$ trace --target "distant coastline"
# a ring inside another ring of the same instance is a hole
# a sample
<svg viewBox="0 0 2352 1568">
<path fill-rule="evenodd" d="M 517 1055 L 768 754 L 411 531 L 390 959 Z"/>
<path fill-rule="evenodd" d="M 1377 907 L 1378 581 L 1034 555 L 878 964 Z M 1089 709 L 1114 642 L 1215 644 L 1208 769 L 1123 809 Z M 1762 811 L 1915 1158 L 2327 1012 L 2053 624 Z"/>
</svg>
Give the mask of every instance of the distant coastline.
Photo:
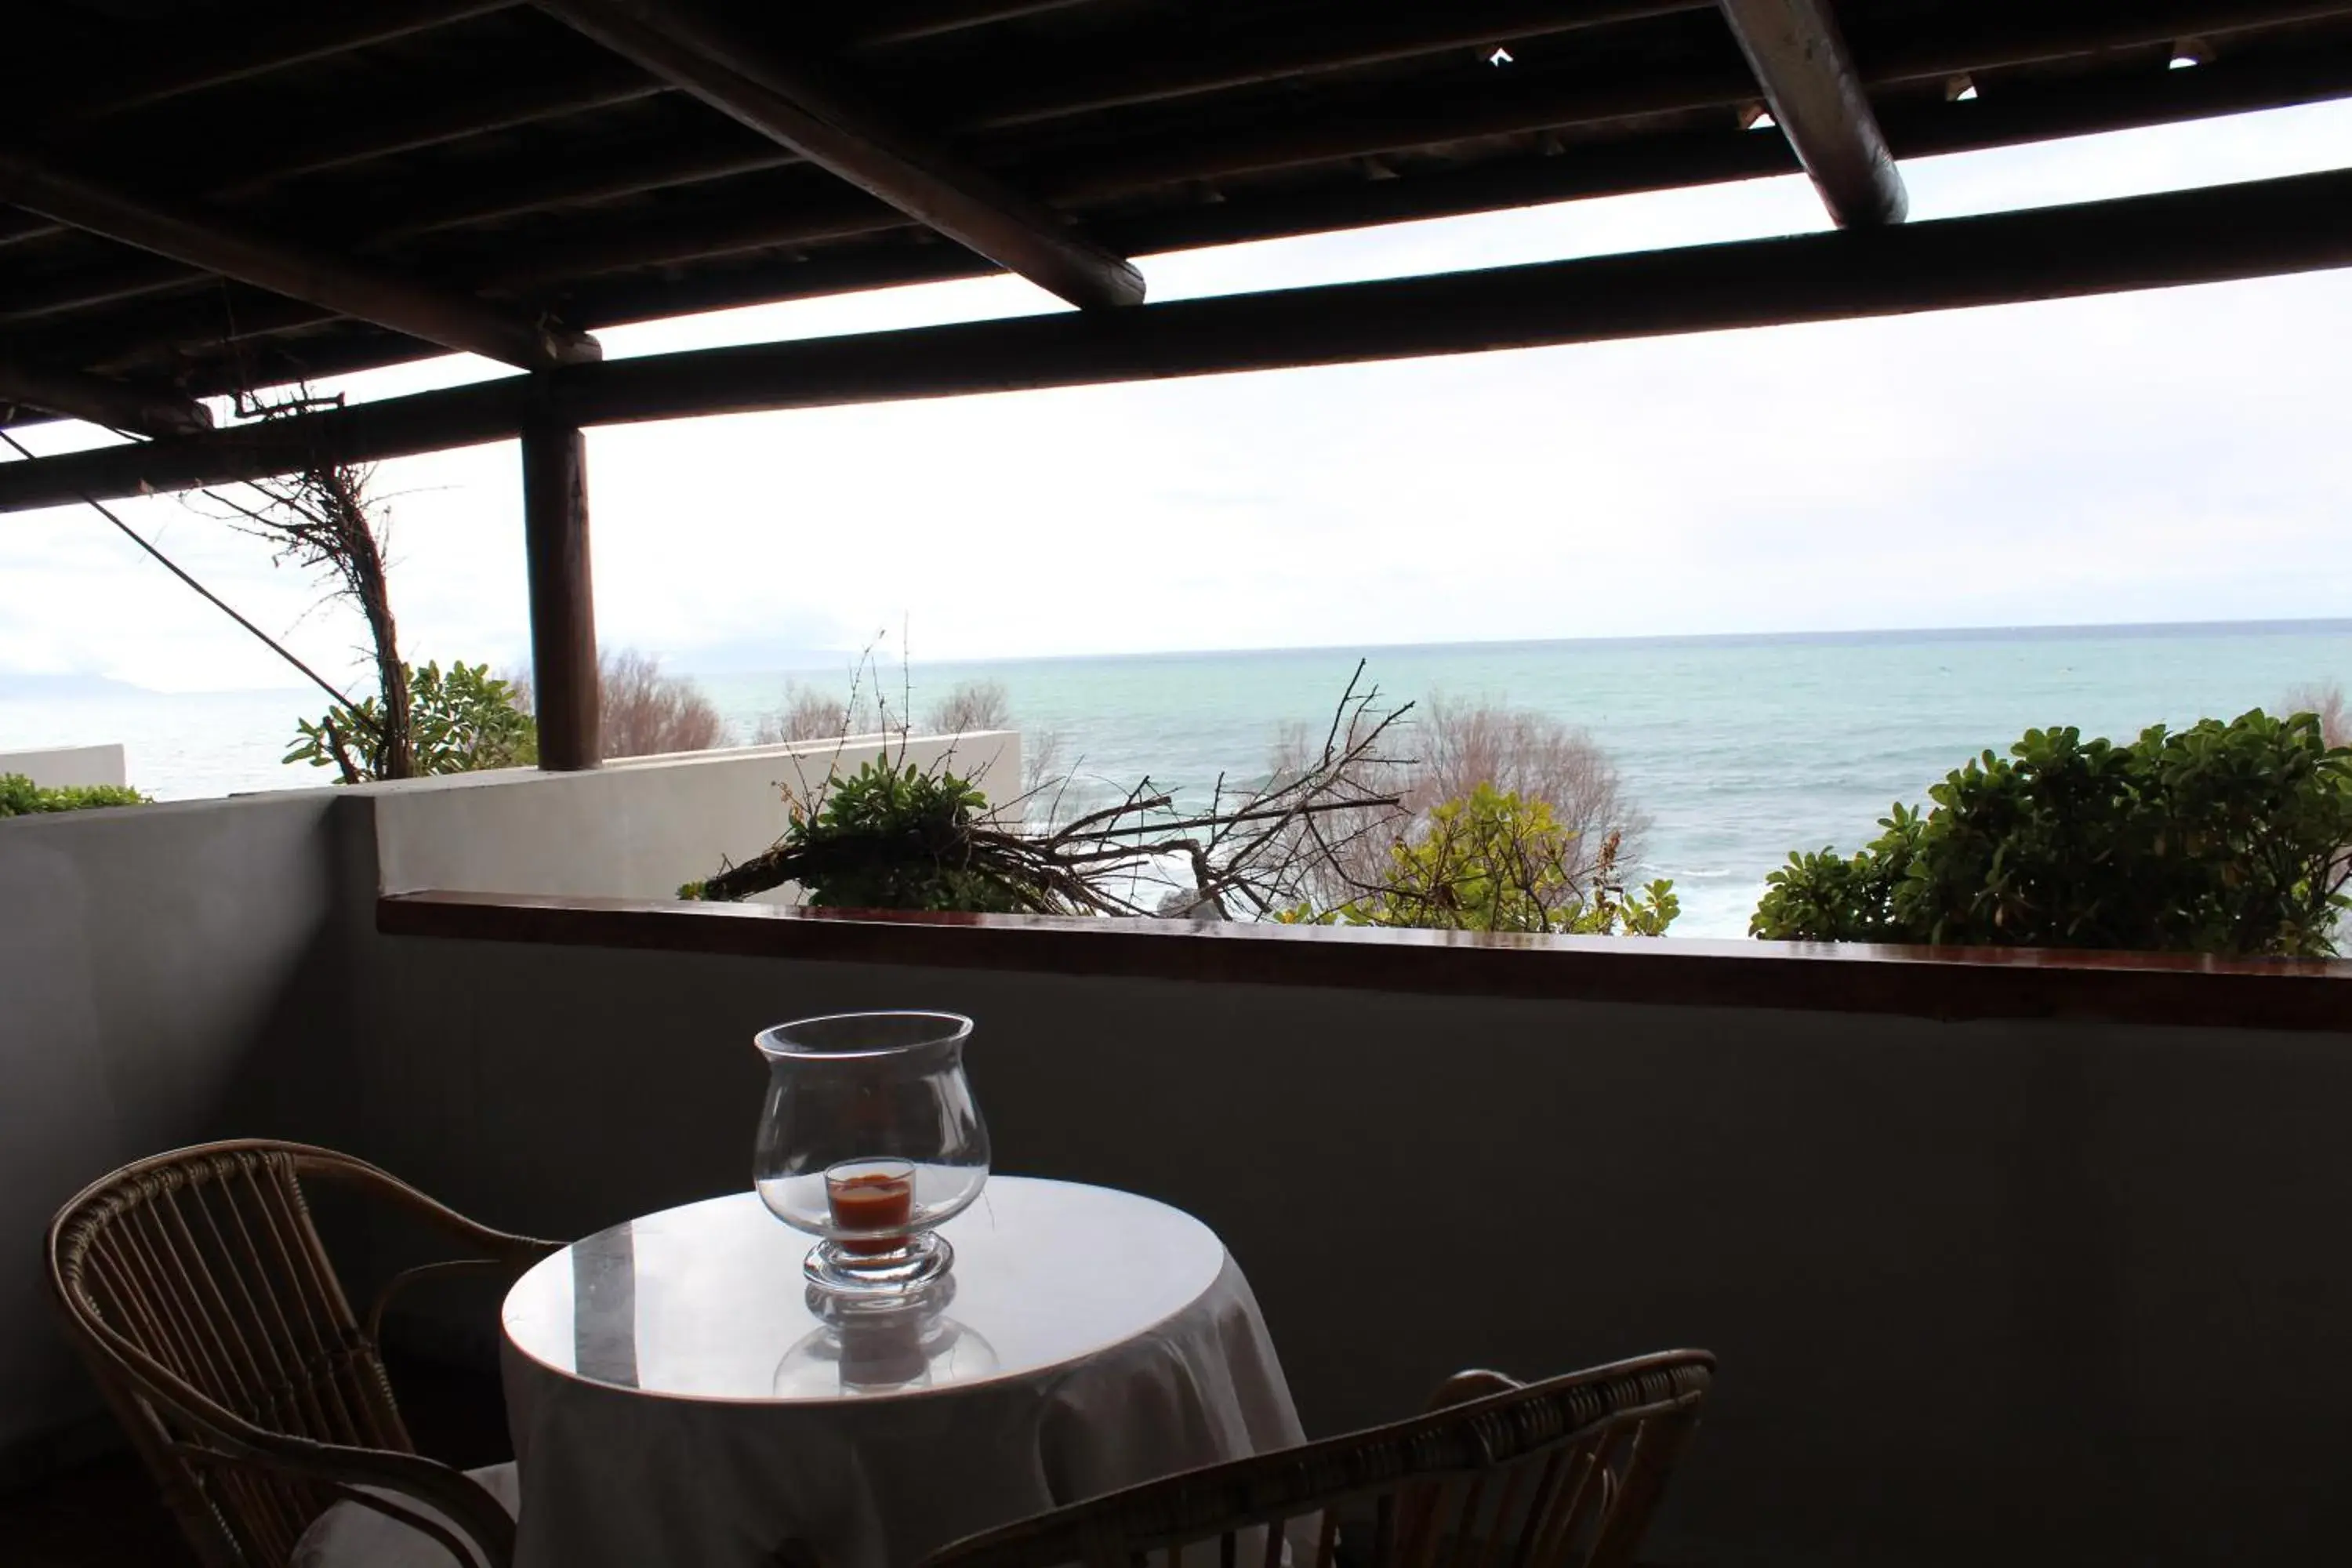
<svg viewBox="0 0 2352 1568">
<path fill-rule="evenodd" d="M 1100 653 L 918 658 L 917 668 L 950 668 L 978 666 L 1004 668 L 1128 660 L 1162 662 L 1325 656 L 1378 661 L 1383 657 L 1472 650 L 1497 655 L 1553 650 L 1652 649 L 1679 647 L 1916 646 L 1963 643 L 2160 639 L 2250 636 L 2352 636 L 2352 617 L 2166 622 L 2102 623 L 1776 632 L 1738 632 L 1379 644 L 1363 643 Z M 699 664 L 691 654 L 664 655 L 666 662 L 681 672 L 699 675 L 795 674 L 835 669 L 860 658 L 860 649 L 845 648 L 827 653 L 796 650 L 780 658 L 820 660 L 716 667 Z M 887 646 L 876 648 L 874 657 L 887 669 L 898 666 L 897 649 Z"/>
<path fill-rule="evenodd" d="M 15 673 L 0 670 L 0 700 L 14 699 L 50 700 L 121 696 L 141 697 L 159 695 L 152 689 L 109 678 L 82 674 Z"/>
<path fill-rule="evenodd" d="M 1367 658 L 1377 665 L 1382 658 L 1472 650 L 1497 655 L 1572 649 L 1643 649 L 1685 647 L 1908 646 L 2092 639 L 2162 639 L 2244 636 L 2352 636 L 2352 617 L 2259 620 L 2119 623 L 1775 632 L 1683 633 L 1643 636 L 1329 645 L 1098 653 L 918 658 L 916 668 L 947 669 L 974 666 L 1006 668 L 1132 660 L 1154 662 L 1236 660 L 1274 657 Z M 306 694 L 301 685 L 167 691 L 107 677 L 83 674 L 15 673 L 0 668 L 0 700 L 46 700 L 164 697 L 272 697 Z M 781 648 L 764 659 L 739 638 L 723 645 L 723 657 L 709 660 L 691 651 L 656 650 L 671 670 L 698 680 L 749 676 L 831 674 L 859 659 L 861 649 Z M 898 648 L 887 645 L 874 651 L 884 670 L 898 668 Z"/>
</svg>

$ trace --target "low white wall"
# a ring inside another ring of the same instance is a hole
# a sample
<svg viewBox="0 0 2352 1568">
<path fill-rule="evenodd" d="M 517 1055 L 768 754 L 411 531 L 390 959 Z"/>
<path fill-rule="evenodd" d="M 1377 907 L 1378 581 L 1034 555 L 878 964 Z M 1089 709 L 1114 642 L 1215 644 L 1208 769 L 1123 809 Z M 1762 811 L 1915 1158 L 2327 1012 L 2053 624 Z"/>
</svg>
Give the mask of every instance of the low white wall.
<svg viewBox="0 0 2352 1568">
<path fill-rule="evenodd" d="M 885 740 L 877 736 L 623 760 L 586 773 L 559 773 L 513 770 L 364 786 L 353 792 L 373 802 L 381 883 L 386 892 L 432 889 L 583 897 L 672 898 L 679 886 L 767 850 L 787 826 L 786 788 L 805 798 L 829 773 L 852 772 L 881 752 Z M 1020 738 L 1010 731 L 888 741 L 890 753 L 926 770 L 947 759 L 996 799 L 1017 795 L 1021 773 Z"/>
<path fill-rule="evenodd" d="M 124 785 L 127 782 L 125 750 L 120 743 L 0 752 L 0 774 L 16 773 L 29 777 L 35 785 L 47 788 L 100 785 Z"/>
</svg>

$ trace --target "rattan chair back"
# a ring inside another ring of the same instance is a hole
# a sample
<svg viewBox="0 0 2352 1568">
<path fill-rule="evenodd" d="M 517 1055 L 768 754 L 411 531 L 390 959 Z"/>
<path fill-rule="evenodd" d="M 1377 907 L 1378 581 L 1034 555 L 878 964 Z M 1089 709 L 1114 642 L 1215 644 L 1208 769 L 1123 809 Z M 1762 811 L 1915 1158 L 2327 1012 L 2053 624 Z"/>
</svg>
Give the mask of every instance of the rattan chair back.
<svg viewBox="0 0 2352 1568">
<path fill-rule="evenodd" d="M 1712 1376 L 1713 1357 L 1701 1351 L 1657 1354 L 1522 1386 L 1495 1373 L 1461 1373 L 1439 1392 L 1442 1407 L 1411 1420 L 1154 1481 L 961 1541 L 932 1555 L 927 1568 L 1618 1568 L 1630 1563 L 1675 1460 L 1687 1441 Z"/>
<path fill-rule="evenodd" d="M 331 1502 L 346 1498 L 404 1519 L 441 1542 L 459 1563 L 503 1563 L 511 1555 L 512 1522 L 493 1498 L 461 1473 L 415 1454 L 376 1344 L 383 1310 L 394 1293 L 415 1279 L 459 1268 L 515 1268 L 546 1253 L 551 1246 L 478 1226 L 373 1165 L 328 1150 L 281 1142 L 238 1140 L 157 1155 L 110 1174 L 68 1202 L 52 1222 L 46 1248 L 49 1283 L 68 1331 L 154 1477 L 189 1542 L 206 1568 L 281 1568 L 306 1527 Z M 356 1315 L 319 1236 L 304 1185 L 320 1180 L 342 1184 L 409 1213 L 478 1256 L 408 1269 L 393 1278 L 363 1319 Z"/>
</svg>

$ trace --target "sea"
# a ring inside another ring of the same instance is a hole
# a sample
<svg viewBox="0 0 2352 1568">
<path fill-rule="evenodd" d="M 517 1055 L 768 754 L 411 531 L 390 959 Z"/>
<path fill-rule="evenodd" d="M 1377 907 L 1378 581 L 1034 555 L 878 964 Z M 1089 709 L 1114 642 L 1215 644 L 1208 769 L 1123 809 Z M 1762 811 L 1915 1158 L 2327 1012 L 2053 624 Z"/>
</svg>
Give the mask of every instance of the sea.
<svg viewBox="0 0 2352 1568">
<path fill-rule="evenodd" d="M 1024 737 L 1054 734 L 1086 791 L 1122 790 L 1146 776 L 1196 799 L 1218 782 L 1259 779 L 1285 727 L 1324 724 L 1359 666 L 1387 704 L 1440 695 L 1533 709 L 1587 731 L 1620 769 L 1627 796 L 1649 820 L 1639 874 L 1672 879 L 1683 905 L 1675 936 L 1742 937 L 1768 874 L 1795 849 L 1858 847 L 1895 801 L 1920 803 L 1928 785 L 1983 749 L 2004 749 L 2028 728 L 2065 725 L 2112 737 L 2283 705 L 2298 690 L 2352 680 L 2352 620 L 1676 637 L 1192 653 L 866 667 L 846 655 L 827 666 L 695 676 L 742 741 L 796 686 L 845 694 L 854 678 L 915 715 L 964 680 L 1001 681 Z M 0 749 L 114 742 L 126 745 L 132 783 L 164 800 L 323 784 L 324 772 L 280 763 L 296 718 L 320 705 L 299 690 L 168 695 L 110 686 L 0 697 Z"/>
</svg>

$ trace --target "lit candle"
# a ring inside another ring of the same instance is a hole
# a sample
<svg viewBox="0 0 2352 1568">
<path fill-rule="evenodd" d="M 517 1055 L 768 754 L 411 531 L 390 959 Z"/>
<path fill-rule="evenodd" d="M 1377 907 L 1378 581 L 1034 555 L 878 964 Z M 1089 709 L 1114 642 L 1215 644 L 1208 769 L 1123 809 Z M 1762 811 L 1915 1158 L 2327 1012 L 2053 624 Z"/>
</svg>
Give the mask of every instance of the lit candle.
<svg viewBox="0 0 2352 1568">
<path fill-rule="evenodd" d="M 824 1178 L 833 1225 L 844 1234 L 838 1243 L 847 1252 L 868 1254 L 890 1252 L 903 1245 L 905 1232 L 913 1215 L 914 1166 L 901 1160 L 866 1160 L 843 1163 L 828 1169 Z"/>
</svg>

